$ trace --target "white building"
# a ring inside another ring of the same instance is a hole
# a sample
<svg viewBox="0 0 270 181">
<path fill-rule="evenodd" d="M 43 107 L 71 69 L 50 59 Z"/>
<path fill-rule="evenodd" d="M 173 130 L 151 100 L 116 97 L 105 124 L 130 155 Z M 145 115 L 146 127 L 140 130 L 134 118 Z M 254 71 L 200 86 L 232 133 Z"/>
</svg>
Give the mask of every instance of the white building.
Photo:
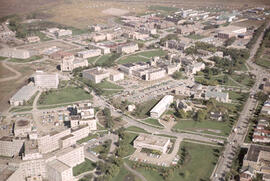
<svg viewBox="0 0 270 181">
<path fill-rule="evenodd" d="M 185 72 L 188 74 L 195 74 L 200 71 L 205 69 L 205 64 L 201 62 L 196 62 L 198 63 L 195 63 L 186 67 Z"/>
<path fill-rule="evenodd" d="M 26 38 L 27 42 L 32 43 L 39 42 L 40 40 L 41 39 L 37 36 L 30 36 L 32 37 L 28 37 Z"/>
<path fill-rule="evenodd" d="M 167 96 L 164 96 L 154 108 L 150 111 L 150 115 L 152 118 L 156 118 L 156 119 L 160 117 L 165 111 L 173 102 L 174 97 L 170 95 L 165 95 Z"/>
<path fill-rule="evenodd" d="M 208 89 L 205 93 L 205 99 L 208 100 L 212 98 L 220 102 L 228 103 L 229 101 L 229 93 L 225 92 L 223 92 L 220 90 L 212 89 Z"/>
<path fill-rule="evenodd" d="M 70 167 L 64 163 L 58 160 L 52 160 L 54 161 L 50 161 L 47 165 L 47 176 L 48 180 L 53 181 L 74 181 L 72 169 L 72 167 Z"/>
<path fill-rule="evenodd" d="M 69 30 L 61 29 L 57 31 L 56 30 L 56 34 L 58 37 L 72 35 L 72 30 Z"/>
<path fill-rule="evenodd" d="M 101 55 L 101 50 L 99 49 L 93 49 L 89 50 L 83 51 L 77 53 L 77 56 L 81 58 L 85 58 L 83 59 L 88 58 L 95 57 Z"/>
<path fill-rule="evenodd" d="M 99 67 L 94 68 L 85 70 L 82 72 L 83 76 L 83 78 L 88 79 L 94 82 L 95 83 L 99 83 L 103 80 L 107 78 L 109 78 L 110 75 L 109 72 Z"/>
<path fill-rule="evenodd" d="M 20 59 L 26 59 L 30 58 L 30 52 L 27 50 L 22 49 L 10 48 L 4 48 L 0 49 L 0 56 L 3 57 L 15 58 Z"/>
<path fill-rule="evenodd" d="M 170 138 L 161 137 L 152 135 L 139 135 L 134 141 L 134 147 L 137 149 L 148 148 L 146 149 L 156 150 L 160 151 L 162 153 L 166 153 L 167 150 L 170 143 Z"/>
<path fill-rule="evenodd" d="M 42 71 L 36 71 L 35 75 L 34 73 L 34 78 L 35 86 L 39 87 L 40 88 L 44 88 L 48 89 L 53 88 L 58 88 L 59 81 L 58 74 L 56 73 L 46 73 Z"/>
<path fill-rule="evenodd" d="M 124 74 L 118 71 L 112 70 L 110 72 L 110 80 L 115 82 L 121 80 L 125 79 L 124 78 Z"/>
<path fill-rule="evenodd" d="M 33 95 L 37 92 L 37 88 L 31 84 L 27 84 L 29 85 L 24 86 L 20 89 L 19 90 L 16 94 L 11 97 L 9 101 L 10 105 L 15 106 L 23 105 L 25 103 L 29 100 L 30 100 Z"/>
<path fill-rule="evenodd" d="M 130 44 L 121 45 L 117 47 L 117 53 L 122 53 L 126 54 L 133 53 L 138 50 L 139 50 L 138 44 L 136 43 L 128 43 Z"/>
</svg>

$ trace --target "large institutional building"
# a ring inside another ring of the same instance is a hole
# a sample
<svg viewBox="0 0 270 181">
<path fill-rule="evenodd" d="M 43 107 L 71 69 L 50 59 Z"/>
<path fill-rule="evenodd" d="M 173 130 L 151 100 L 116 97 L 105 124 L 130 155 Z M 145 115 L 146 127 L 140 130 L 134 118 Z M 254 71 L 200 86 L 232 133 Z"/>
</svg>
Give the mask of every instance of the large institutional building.
<svg viewBox="0 0 270 181">
<path fill-rule="evenodd" d="M 161 153 L 165 153 L 167 150 L 170 143 L 170 139 L 168 138 L 156 136 L 148 135 L 139 135 L 134 141 L 134 147 L 137 149 L 147 148 L 148 149 L 157 150 L 161 152 Z"/>
<path fill-rule="evenodd" d="M 58 74 L 56 73 L 46 73 L 42 71 L 36 71 L 35 75 L 34 76 L 35 87 L 36 86 L 39 88 L 43 88 L 47 89 L 54 88 L 58 88 L 59 81 Z"/>
<path fill-rule="evenodd" d="M 156 119 L 160 117 L 165 111 L 173 102 L 174 97 L 171 95 L 167 95 L 165 96 L 164 96 L 154 108 L 150 111 L 150 115 L 152 118 L 156 118 Z"/>
</svg>

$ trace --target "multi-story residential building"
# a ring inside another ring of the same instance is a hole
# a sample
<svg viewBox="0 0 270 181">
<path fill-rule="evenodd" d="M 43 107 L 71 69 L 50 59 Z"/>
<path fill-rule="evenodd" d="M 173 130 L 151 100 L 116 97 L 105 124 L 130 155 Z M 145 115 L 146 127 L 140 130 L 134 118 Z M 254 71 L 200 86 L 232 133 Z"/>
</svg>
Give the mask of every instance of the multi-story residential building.
<svg viewBox="0 0 270 181">
<path fill-rule="evenodd" d="M 5 156 L 10 157 L 17 156 L 22 153 L 23 146 L 24 142 L 24 140 L 11 137 L 5 136 L 0 138 L 0 154 L 1 156 Z"/>
</svg>

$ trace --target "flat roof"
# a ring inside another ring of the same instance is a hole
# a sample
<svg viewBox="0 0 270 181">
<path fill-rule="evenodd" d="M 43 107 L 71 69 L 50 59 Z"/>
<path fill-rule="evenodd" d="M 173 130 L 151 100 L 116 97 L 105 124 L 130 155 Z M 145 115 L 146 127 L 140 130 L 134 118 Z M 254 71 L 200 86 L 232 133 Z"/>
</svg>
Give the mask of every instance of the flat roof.
<svg viewBox="0 0 270 181">
<path fill-rule="evenodd" d="M 64 163 L 56 159 L 56 160 L 51 161 L 48 163 L 48 167 L 49 166 L 59 172 L 63 172 L 71 168 L 72 167 L 70 167 Z"/>
<path fill-rule="evenodd" d="M 135 142 L 136 141 L 146 144 L 160 146 L 164 146 L 169 140 L 170 142 L 170 138 L 167 138 L 158 136 L 150 135 L 140 135 L 136 138 Z"/>
<path fill-rule="evenodd" d="M 257 162 L 260 152 L 261 151 L 263 151 L 270 152 L 270 148 L 260 146 L 256 145 L 251 145 L 248 151 L 246 159 L 250 161 Z"/>
</svg>

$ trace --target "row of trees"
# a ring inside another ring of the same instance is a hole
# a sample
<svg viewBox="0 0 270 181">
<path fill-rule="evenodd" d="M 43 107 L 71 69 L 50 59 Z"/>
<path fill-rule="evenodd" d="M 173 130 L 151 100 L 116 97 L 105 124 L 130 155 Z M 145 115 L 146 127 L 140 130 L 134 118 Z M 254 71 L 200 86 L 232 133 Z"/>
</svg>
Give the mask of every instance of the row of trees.
<svg viewBox="0 0 270 181">
<path fill-rule="evenodd" d="M 265 23 L 263 24 L 256 30 L 255 30 L 251 39 L 247 44 L 246 47 L 249 49 L 253 48 L 252 47 L 256 42 L 262 32 L 263 32 L 266 25 Z"/>
</svg>

